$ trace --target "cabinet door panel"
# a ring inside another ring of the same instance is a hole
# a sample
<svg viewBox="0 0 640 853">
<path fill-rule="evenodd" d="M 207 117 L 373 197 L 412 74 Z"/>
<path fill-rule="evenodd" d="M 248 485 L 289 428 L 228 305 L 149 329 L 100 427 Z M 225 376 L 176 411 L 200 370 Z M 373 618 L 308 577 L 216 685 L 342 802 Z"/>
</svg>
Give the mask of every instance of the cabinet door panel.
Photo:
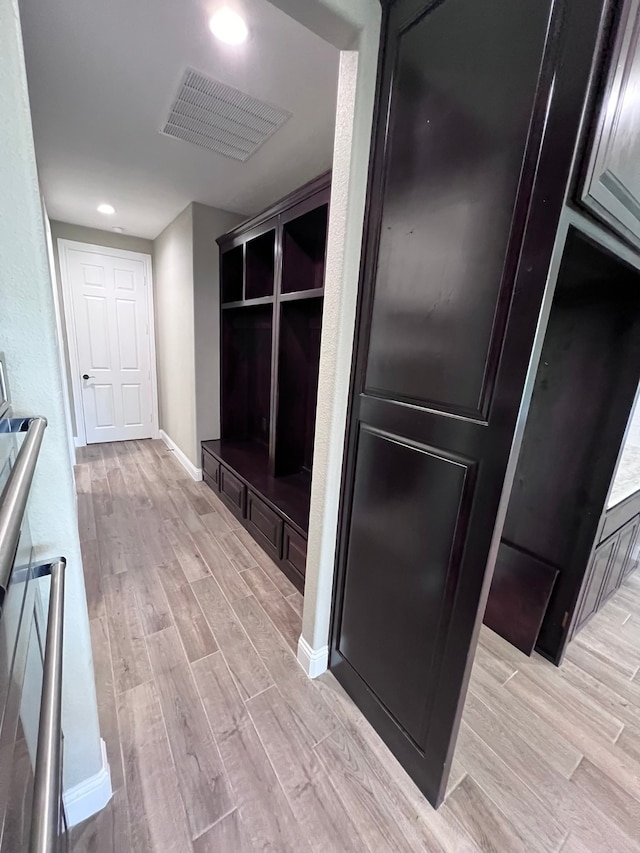
<svg viewBox="0 0 640 853">
<path fill-rule="evenodd" d="M 441 617 L 450 604 L 447 600 L 453 594 L 458 567 L 456 563 L 466 531 L 469 503 L 472 495 L 473 465 L 459 459 L 447 458 L 427 448 L 410 445 L 393 436 L 382 435 L 363 427 L 360 435 L 340 636 L 337 650 L 362 677 L 416 744 L 423 742 L 434 693 L 415 689 L 418 684 L 431 681 Z"/>
<path fill-rule="evenodd" d="M 230 471 L 225 466 L 221 465 L 219 484 L 221 496 L 226 504 L 238 517 L 242 518 L 245 516 L 246 502 L 246 486 Z"/>
<path fill-rule="evenodd" d="M 597 610 L 607 573 L 615 559 L 616 550 L 619 544 L 619 535 L 615 534 L 610 540 L 597 548 L 593 556 L 591 564 L 587 571 L 586 578 L 578 613 L 575 624 L 574 635 L 580 630 Z"/>
<path fill-rule="evenodd" d="M 582 199 L 587 206 L 617 232 L 635 245 L 640 246 L 640 124 L 640 0 L 628 0 L 623 5 L 617 24 L 617 35 L 614 48 L 609 61 L 609 75 L 596 128 Z"/>
<path fill-rule="evenodd" d="M 625 525 L 618 535 L 619 544 L 604 584 L 600 601 L 598 604 L 598 609 L 607 601 L 619 586 L 629 566 L 633 559 L 632 555 L 632 551 L 638 531 L 638 519 L 636 518 Z"/>
<path fill-rule="evenodd" d="M 289 526 L 285 523 L 283 550 L 283 560 L 294 570 L 303 577 L 305 576 L 306 568 L 307 541 Z"/>
<path fill-rule="evenodd" d="M 448 2 L 400 35 L 392 105 L 392 123 L 388 139 L 388 161 L 365 389 L 375 395 L 425 404 L 482 418 L 488 402 L 502 322 L 501 309 L 508 303 L 505 258 L 536 87 L 540 44 L 546 23 L 546 4 L 505 3 L 500 13 L 499 48 L 492 57 L 488 41 L 478 42 L 477 33 L 492 31 L 488 19 L 500 4 Z M 516 35 L 524 15 L 530 20 L 530 37 L 520 38 Z M 456 21 L 456 40 L 447 41 L 447 29 Z M 501 65 L 506 74 L 498 81 Z M 514 39 L 501 38 L 509 31 Z"/>
<path fill-rule="evenodd" d="M 206 478 L 211 486 L 216 492 L 219 488 L 220 470 L 220 465 L 219 461 L 206 451 L 202 450 L 202 456 L 203 474 Z"/>
<path fill-rule="evenodd" d="M 247 501 L 247 526 L 254 537 L 278 560 L 281 555 L 283 528 L 283 522 L 282 518 L 249 490 Z"/>
<path fill-rule="evenodd" d="M 637 568 L 638 562 L 640 539 L 640 517 L 636 521 L 625 562 L 622 567 L 621 573 L 617 581 L 616 588 L 620 586 L 626 577 L 627 577 Z"/>
</svg>

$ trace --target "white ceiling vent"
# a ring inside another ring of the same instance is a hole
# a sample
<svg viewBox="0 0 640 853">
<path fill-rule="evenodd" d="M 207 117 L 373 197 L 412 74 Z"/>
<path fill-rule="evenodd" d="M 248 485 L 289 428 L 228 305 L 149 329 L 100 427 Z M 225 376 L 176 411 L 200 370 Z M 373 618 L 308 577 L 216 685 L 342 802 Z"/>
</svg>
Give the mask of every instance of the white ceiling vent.
<svg viewBox="0 0 640 853">
<path fill-rule="evenodd" d="M 162 133 L 191 143 L 240 161 L 245 161 L 290 117 L 291 113 L 257 99 L 191 69 L 187 70 Z"/>
</svg>

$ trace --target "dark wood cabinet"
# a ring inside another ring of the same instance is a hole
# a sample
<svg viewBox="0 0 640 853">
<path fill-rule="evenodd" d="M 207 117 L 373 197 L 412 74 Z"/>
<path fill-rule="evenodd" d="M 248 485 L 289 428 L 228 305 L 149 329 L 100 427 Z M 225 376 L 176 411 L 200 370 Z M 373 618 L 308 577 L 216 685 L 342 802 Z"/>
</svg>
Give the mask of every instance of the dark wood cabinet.
<svg viewBox="0 0 640 853">
<path fill-rule="evenodd" d="M 592 146 L 582 193 L 582 201 L 591 211 L 625 239 L 640 247 L 640 119 L 640 100 L 637 93 L 640 86 L 640 0 L 625 0 L 614 5 L 617 10 L 613 48 L 608 60 L 608 70 L 601 95 L 600 109 L 595 125 Z"/>
<path fill-rule="evenodd" d="M 219 488 L 221 497 L 285 574 L 302 590 L 304 581 L 321 334 L 330 177 L 328 173 L 309 183 L 258 216 L 218 240 L 221 256 L 221 440 L 202 442 L 203 478 L 213 488 Z"/>
<path fill-rule="evenodd" d="M 358 311 L 359 322 L 352 377 L 330 660 L 333 672 L 432 803 L 442 801 L 473 656 L 504 513 L 501 497 L 513 474 L 525 384 L 571 168 L 594 52 L 601 30 L 602 2 L 513 0 L 397 0 L 383 9 L 382 45 Z"/>
<path fill-rule="evenodd" d="M 586 573 L 571 632 L 572 637 L 578 633 L 595 613 L 599 611 L 637 565 L 637 555 L 636 550 L 640 525 L 640 516 L 636 516 L 626 523 L 623 527 L 600 544 L 595 550 Z"/>
</svg>

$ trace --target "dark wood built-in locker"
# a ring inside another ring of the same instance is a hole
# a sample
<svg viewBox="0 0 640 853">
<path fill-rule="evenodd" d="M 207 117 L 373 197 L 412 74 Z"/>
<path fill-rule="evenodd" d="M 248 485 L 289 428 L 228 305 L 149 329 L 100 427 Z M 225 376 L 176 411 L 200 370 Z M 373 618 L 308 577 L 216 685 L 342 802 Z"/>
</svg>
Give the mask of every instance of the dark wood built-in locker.
<svg viewBox="0 0 640 853">
<path fill-rule="evenodd" d="M 640 126 L 636 91 L 640 73 L 640 1 L 610 2 L 602 49 L 594 53 L 592 83 L 586 95 L 584 133 L 578 147 L 570 198 L 558 234 L 559 271 L 549 290 L 552 296 L 532 398 L 485 617 L 486 624 L 527 654 L 535 650 L 560 665 L 569 641 L 599 611 L 638 563 L 638 518 L 640 511 L 640 471 L 634 468 L 634 456 L 625 457 L 625 439 L 640 380 L 640 222 L 638 154 L 640 150 Z M 627 486 L 622 499 L 614 495 L 619 472 Z"/>
<path fill-rule="evenodd" d="M 400 0 L 385 6 L 372 155 L 342 497 L 330 664 L 335 674 L 433 804 L 443 797 L 514 469 L 529 390 L 525 386 L 593 56 L 601 26 L 601 2 L 557 2 L 550 0 Z"/>
<path fill-rule="evenodd" d="M 271 208 L 218 239 L 221 256 L 221 439 L 202 442 L 203 478 L 301 591 L 304 582 L 323 304 L 330 176 L 325 174 L 286 197 Z"/>
</svg>

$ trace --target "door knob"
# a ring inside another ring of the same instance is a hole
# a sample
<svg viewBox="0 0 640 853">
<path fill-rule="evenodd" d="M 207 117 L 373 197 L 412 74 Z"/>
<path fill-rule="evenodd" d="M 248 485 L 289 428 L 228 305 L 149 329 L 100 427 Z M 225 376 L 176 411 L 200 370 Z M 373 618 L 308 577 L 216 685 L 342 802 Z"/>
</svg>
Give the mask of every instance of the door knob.
<svg viewBox="0 0 640 853">
<path fill-rule="evenodd" d="M 87 380 L 95 377 L 85 373 L 85 374 L 82 375 L 82 379 L 85 380 Z"/>
</svg>

